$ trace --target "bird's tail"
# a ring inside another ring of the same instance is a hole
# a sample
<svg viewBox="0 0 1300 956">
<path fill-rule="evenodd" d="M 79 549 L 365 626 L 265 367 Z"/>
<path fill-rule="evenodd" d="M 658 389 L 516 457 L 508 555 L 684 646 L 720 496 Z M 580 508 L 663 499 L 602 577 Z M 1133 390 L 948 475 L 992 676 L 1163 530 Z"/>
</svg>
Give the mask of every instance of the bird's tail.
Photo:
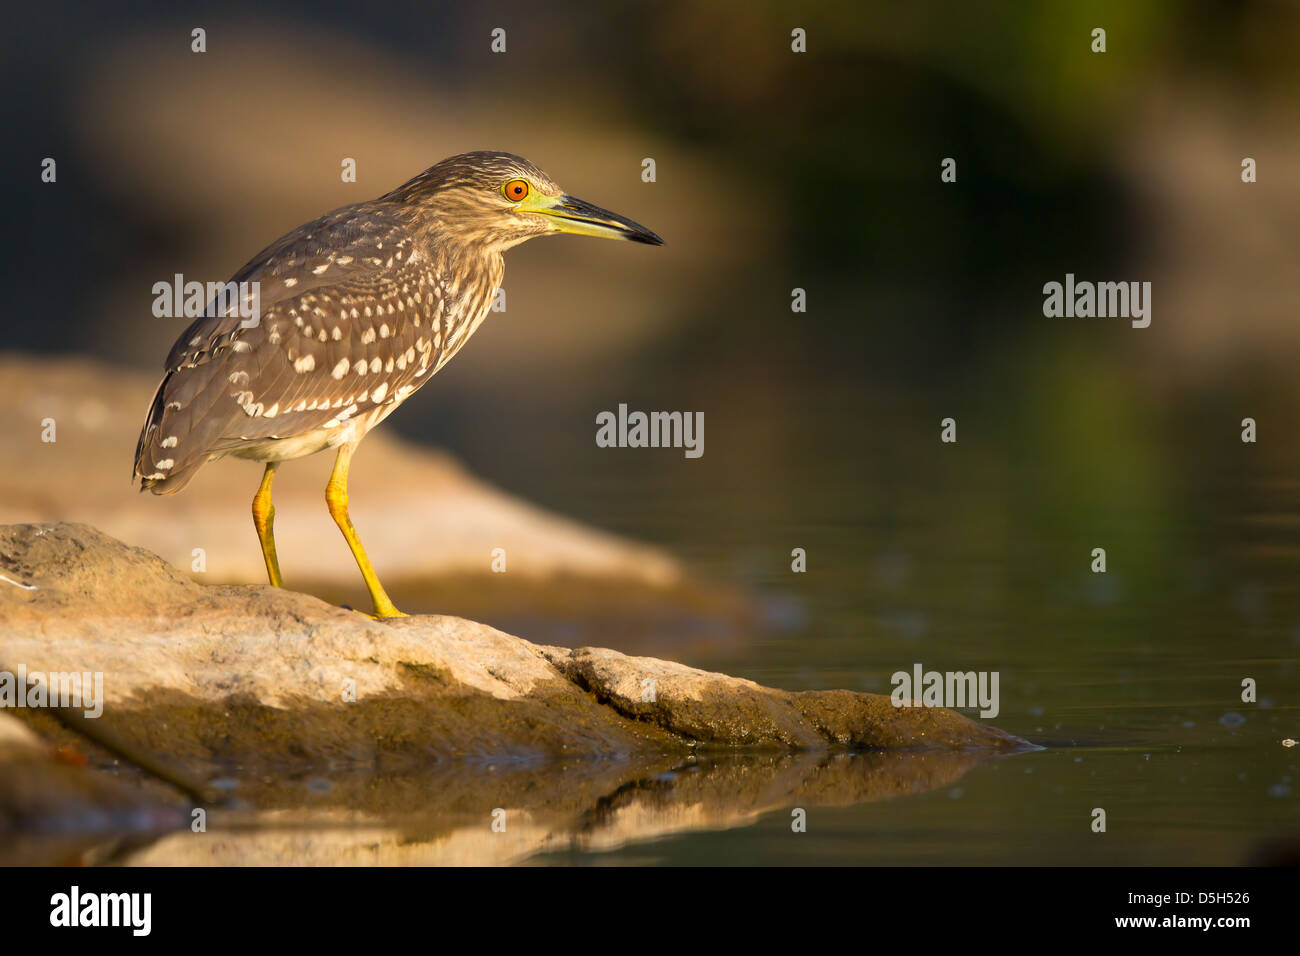
<svg viewBox="0 0 1300 956">
<path fill-rule="evenodd" d="M 169 440 L 159 428 L 168 412 L 165 394 L 172 373 L 168 373 L 160 384 L 151 403 L 135 451 L 133 477 L 140 479 L 142 492 L 148 490 L 157 495 L 175 494 L 183 489 L 206 460 L 206 456 L 192 457 L 182 460 L 173 440 L 166 448 L 163 443 Z"/>
</svg>

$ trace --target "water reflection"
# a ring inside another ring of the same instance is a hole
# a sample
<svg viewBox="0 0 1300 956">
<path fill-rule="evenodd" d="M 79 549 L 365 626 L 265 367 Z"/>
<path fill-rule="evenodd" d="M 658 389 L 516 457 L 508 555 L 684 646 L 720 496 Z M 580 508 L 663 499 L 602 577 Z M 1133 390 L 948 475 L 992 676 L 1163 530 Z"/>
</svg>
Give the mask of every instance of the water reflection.
<svg viewBox="0 0 1300 956">
<path fill-rule="evenodd" d="M 638 761 L 590 760 L 555 763 L 449 764 L 421 774 L 310 773 L 243 783 L 237 789 L 240 806 L 210 810 L 204 834 L 183 830 L 157 836 L 86 840 L 80 845 L 64 836 L 29 842 L 22 850 L 26 862 L 145 865 L 515 865 L 547 853 L 604 854 L 651 841 L 751 826 L 770 813 L 792 821 L 792 811 L 865 804 L 949 787 L 980 762 L 1009 759 L 971 752 L 879 753 L 850 754 L 778 753 L 726 754 Z"/>
</svg>

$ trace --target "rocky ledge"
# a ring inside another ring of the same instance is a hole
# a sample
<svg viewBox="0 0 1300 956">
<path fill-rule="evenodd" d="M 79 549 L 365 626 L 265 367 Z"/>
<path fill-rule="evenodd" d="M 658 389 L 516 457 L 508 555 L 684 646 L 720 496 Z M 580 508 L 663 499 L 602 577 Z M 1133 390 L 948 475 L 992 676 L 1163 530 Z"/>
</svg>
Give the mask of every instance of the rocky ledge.
<svg viewBox="0 0 1300 956">
<path fill-rule="evenodd" d="M 426 766 L 458 759 L 683 756 L 715 749 L 826 751 L 839 749 L 1009 752 L 1027 748 L 1025 741 L 946 709 L 896 709 L 887 696 L 840 691 L 788 692 L 654 658 L 632 657 L 607 649 L 542 646 L 465 619 L 431 615 L 379 622 L 304 594 L 258 586 L 205 586 L 193 582 L 154 554 L 124 544 L 87 525 L 60 523 L 0 526 L 0 674 L 26 674 L 29 686 L 47 675 L 83 674 L 89 689 L 102 674 L 102 700 L 82 700 L 57 723 L 49 709 L 16 707 L 9 710 L 52 742 L 67 742 L 77 723 L 95 739 L 108 735 L 126 753 L 175 763 L 201 779 L 234 762 L 247 772 L 310 763 Z M 89 720 L 76 718 L 102 706 L 102 714 Z"/>
</svg>

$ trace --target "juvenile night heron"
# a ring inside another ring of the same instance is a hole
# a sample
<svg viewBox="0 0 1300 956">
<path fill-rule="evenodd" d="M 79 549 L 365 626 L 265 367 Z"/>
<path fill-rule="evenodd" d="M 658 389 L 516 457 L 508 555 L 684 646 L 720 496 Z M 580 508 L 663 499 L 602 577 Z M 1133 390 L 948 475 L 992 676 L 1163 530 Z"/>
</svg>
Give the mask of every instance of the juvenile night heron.
<svg viewBox="0 0 1300 956">
<path fill-rule="evenodd" d="M 378 618 L 401 616 L 380 583 L 348 515 L 347 479 L 351 457 L 362 438 L 443 366 L 462 347 L 484 319 L 505 272 L 502 252 L 528 239 L 557 232 L 661 244 L 660 237 L 632 221 L 568 195 L 536 166 L 512 154 L 482 151 L 447 158 L 379 199 L 339 209 L 300 227 L 268 246 L 232 277 L 235 283 L 258 283 L 261 316 L 245 320 L 235 306 L 197 319 L 174 344 L 136 448 L 134 475 L 154 494 L 178 493 L 205 462 L 229 455 L 266 463 L 251 510 L 272 586 L 283 586 L 273 536 L 272 479 L 279 463 L 335 447 L 338 453 L 325 491 L 328 508 L 358 563 Z"/>
</svg>

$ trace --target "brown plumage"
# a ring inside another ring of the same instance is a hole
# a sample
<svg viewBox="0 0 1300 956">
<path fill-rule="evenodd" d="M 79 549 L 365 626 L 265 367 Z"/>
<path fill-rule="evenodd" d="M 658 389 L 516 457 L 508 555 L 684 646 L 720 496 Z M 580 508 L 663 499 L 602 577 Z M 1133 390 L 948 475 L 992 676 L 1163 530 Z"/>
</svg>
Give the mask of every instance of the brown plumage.
<svg viewBox="0 0 1300 956">
<path fill-rule="evenodd" d="M 175 342 L 137 444 L 134 471 L 143 488 L 164 496 L 181 490 L 205 462 L 228 454 L 269 463 L 264 488 L 269 509 L 269 482 L 276 463 L 338 446 L 345 488 L 346 457 L 361 439 L 460 350 L 485 317 L 504 273 L 503 251 L 529 238 L 559 231 L 659 244 L 662 240 L 634 222 L 566 195 L 545 173 L 519 156 L 480 151 L 446 159 L 379 199 L 339 209 L 304 225 L 271 244 L 236 273 L 231 282 L 259 284 L 261 315 L 245 322 L 233 307 L 224 314 L 199 317 Z M 273 583 L 278 583 L 268 523 L 257 525 Z"/>
</svg>

